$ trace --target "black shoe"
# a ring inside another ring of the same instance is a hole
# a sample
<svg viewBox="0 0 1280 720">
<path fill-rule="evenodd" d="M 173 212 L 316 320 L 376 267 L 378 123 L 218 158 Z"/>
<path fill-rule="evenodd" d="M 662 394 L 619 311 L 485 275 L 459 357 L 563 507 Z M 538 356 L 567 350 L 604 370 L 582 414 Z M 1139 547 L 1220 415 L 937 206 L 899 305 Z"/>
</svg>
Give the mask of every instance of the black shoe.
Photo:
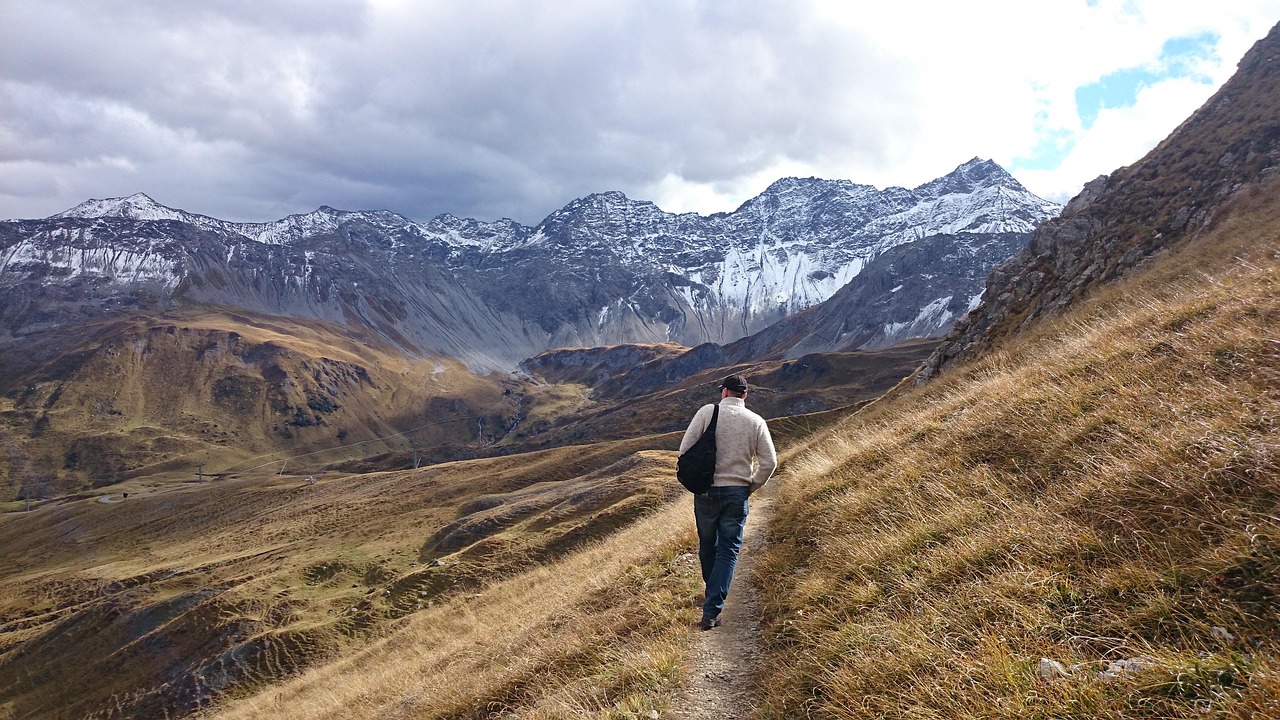
<svg viewBox="0 0 1280 720">
<path fill-rule="evenodd" d="M 717 627 L 721 625 L 721 620 L 718 616 L 714 617 L 704 617 L 700 621 L 698 625 L 699 629 L 705 631 Z"/>
</svg>

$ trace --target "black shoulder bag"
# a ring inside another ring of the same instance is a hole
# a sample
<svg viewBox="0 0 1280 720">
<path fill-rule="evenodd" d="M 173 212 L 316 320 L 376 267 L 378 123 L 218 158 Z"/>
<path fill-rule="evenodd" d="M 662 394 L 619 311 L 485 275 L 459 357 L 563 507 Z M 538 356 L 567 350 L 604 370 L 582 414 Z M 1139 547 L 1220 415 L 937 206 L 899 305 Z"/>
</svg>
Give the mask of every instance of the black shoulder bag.
<svg viewBox="0 0 1280 720">
<path fill-rule="evenodd" d="M 713 411 L 713 417 L 701 437 L 678 458 L 677 469 L 677 478 L 686 489 L 695 494 L 706 494 L 712 485 L 716 463 L 716 450 L 715 435 L 719 408 L 717 404 Z"/>
</svg>

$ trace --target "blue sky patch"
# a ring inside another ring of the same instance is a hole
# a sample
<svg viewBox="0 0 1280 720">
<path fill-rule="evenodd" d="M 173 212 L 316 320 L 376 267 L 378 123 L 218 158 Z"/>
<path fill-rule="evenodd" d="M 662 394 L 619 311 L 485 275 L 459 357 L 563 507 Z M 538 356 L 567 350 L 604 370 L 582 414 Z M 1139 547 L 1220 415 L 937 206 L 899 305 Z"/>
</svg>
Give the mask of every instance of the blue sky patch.
<svg viewBox="0 0 1280 720">
<path fill-rule="evenodd" d="M 1015 158 L 1012 163 L 1011 173 L 1024 170 L 1052 170 L 1058 167 L 1063 159 L 1070 151 L 1075 144 L 1076 139 L 1070 131 L 1061 130 L 1053 132 L 1042 131 L 1036 146 L 1028 156 Z"/>
<path fill-rule="evenodd" d="M 1214 56 L 1218 35 L 1210 32 L 1201 35 L 1170 39 L 1163 44 L 1158 60 L 1151 65 L 1120 69 L 1103 77 L 1098 82 L 1076 88 L 1075 95 L 1078 114 L 1084 129 L 1091 128 L 1102 108 L 1124 108 L 1134 104 L 1137 94 L 1142 88 L 1171 78 L 1188 77 L 1203 83 L 1210 83 L 1212 79 L 1197 72 L 1199 61 L 1210 59 Z"/>
<path fill-rule="evenodd" d="M 1145 65 L 1120 69 L 1106 75 L 1097 82 L 1079 87 L 1075 92 L 1076 107 L 1083 128 L 1087 130 L 1092 127 L 1102 109 L 1131 107 L 1135 102 L 1138 92 L 1143 88 L 1171 78 L 1190 78 L 1198 82 L 1209 83 L 1213 80 L 1199 69 L 1203 62 L 1215 58 L 1218 35 L 1213 32 L 1171 39 L 1163 43 L 1158 60 Z M 1044 129 L 1041 123 L 1045 118 L 1038 117 L 1039 142 L 1027 155 L 1013 159 L 1010 170 L 1015 176 L 1019 171 L 1056 169 L 1078 141 L 1077 132 L 1065 130 L 1051 132 Z"/>
</svg>

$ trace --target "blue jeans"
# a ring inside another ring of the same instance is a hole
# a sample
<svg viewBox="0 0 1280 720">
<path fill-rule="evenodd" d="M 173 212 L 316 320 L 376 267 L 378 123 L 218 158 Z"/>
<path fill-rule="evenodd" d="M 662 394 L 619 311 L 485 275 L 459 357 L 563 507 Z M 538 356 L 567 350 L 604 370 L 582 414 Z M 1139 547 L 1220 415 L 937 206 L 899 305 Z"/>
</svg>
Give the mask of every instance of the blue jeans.
<svg viewBox="0 0 1280 720">
<path fill-rule="evenodd" d="M 717 617 L 722 610 L 732 581 L 738 555 L 742 544 L 744 528 L 749 508 L 749 489 L 741 486 L 713 486 L 706 494 L 694 496 L 695 518 L 699 540 L 699 553 L 702 575 L 706 588 L 706 597 L 703 608 L 703 617 Z"/>
</svg>

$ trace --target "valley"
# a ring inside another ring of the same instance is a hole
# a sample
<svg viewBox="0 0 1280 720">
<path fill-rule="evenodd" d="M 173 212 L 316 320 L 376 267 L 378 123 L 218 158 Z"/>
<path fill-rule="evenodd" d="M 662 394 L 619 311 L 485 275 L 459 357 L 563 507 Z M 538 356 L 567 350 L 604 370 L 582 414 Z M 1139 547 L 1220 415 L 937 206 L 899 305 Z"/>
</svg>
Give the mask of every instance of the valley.
<svg viewBox="0 0 1280 720">
<path fill-rule="evenodd" d="M 695 574 L 685 522 L 670 517 L 686 504 L 670 475 L 679 434 L 692 411 L 715 397 L 714 383 L 727 371 L 743 372 L 757 388 L 753 405 L 770 417 L 782 448 L 897 384 L 929 355 L 937 341 L 916 341 L 897 348 L 710 367 L 676 384 L 648 393 L 643 378 L 688 352 L 675 346 L 556 351 L 553 359 L 531 359 L 523 376 L 474 375 L 449 358 L 411 360 L 373 339 L 324 323 L 187 307 L 181 311 L 112 320 L 64 346 L 66 360 L 34 369 L 3 415 L 24 466 L 10 466 L 12 500 L 0 522 L 0 597 L 0 707 L 17 718 L 35 714 L 58 717 L 187 715 L 359 655 L 424 620 L 490 602 L 506 608 L 510 583 L 557 583 L 545 574 L 639 533 L 647 544 L 625 549 L 632 562 L 609 573 L 647 566 L 658 598 L 689 598 Z M 611 611 L 635 614 L 642 627 L 617 636 L 616 643 L 651 637 L 671 659 L 661 688 L 675 693 L 683 631 L 670 624 L 686 602 L 656 610 L 648 597 Z M 35 487 L 21 484 L 43 461 L 58 481 Z M 524 609 L 556 627 L 555 607 Z M 58 691 L 64 681 L 79 687 L 73 702 Z M 615 704 L 626 682 L 597 701 Z M 546 640 L 551 665 L 561 640 Z M 651 367 L 615 364 L 618 355 Z M 575 599 L 614 606 L 616 598 Z M 606 673 L 618 659 L 597 659 Z"/>
<path fill-rule="evenodd" d="M 42 500 L 99 489 L 127 491 L 122 481 L 192 481 L 200 472 L 211 477 L 237 476 L 247 471 L 303 473 L 404 468 L 447 461 L 679 430 L 695 408 L 709 400 L 715 380 L 729 371 L 744 372 L 760 385 L 756 401 L 767 418 L 819 412 L 867 401 L 890 387 L 926 359 L 934 344 L 916 341 L 891 350 L 807 356 L 793 361 L 771 361 L 710 368 L 656 392 L 612 388 L 610 383 L 642 383 L 643 373 L 662 373 L 665 362 L 659 358 L 645 368 L 626 368 L 589 385 L 566 377 L 533 375 L 475 375 L 451 357 L 411 358 L 375 338 L 321 322 L 248 315 L 241 311 L 187 309 L 177 314 L 139 315 L 83 326 L 81 335 L 61 341 L 59 360 L 9 379 L 8 393 L 0 391 L 0 428 L 12 459 L 0 476 L 13 501 Z"/>
</svg>

